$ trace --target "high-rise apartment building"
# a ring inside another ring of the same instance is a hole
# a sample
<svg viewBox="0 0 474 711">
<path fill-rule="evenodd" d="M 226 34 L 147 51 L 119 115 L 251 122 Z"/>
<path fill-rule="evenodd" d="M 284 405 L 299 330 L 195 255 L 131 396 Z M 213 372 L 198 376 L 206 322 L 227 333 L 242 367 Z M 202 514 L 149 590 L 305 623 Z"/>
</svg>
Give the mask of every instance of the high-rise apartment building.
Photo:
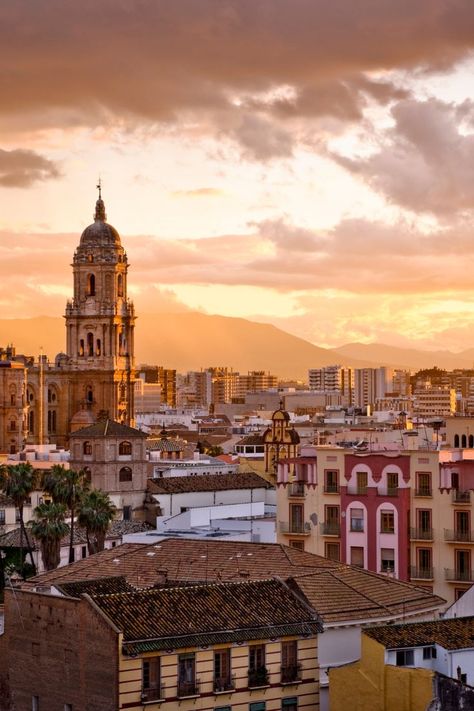
<svg viewBox="0 0 474 711">
<path fill-rule="evenodd" d="M 354 370 L 351 368 L 346 368 L 339 365 L 332 365 L 314 369 L 309 369 L 308 374 L 309 388 L 312 390 L 328 392 L 337 392 L 347 398 L 347 404 L 352 404 L 354 383 Z"/>
</svg>

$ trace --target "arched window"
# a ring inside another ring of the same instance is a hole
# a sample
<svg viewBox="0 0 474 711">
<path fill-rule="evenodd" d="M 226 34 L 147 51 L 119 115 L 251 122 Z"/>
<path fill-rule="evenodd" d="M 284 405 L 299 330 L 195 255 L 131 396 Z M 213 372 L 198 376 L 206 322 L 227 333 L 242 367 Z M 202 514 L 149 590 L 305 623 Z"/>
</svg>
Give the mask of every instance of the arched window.
<svg viewBox="0 0 474 711">
<path fill-rule="evenodd" d="M 56 433 L 57 415 L 55 410 L 48 410 L 48 432 L 51 433 Z"/>
<path fill-rule="evenodd" d="M 92 386 L 87 386 L 86 393 L 86 401 L 89 403 L 93 403 L 93 391 Z"/>
<path fill-rule="evenodd" d="M 119 274 L 117 278 L 117 293 L 119 297 L 123 297 L 123 278 L 121 274 Z"/>
<path fill-rule="evenodd" d="M 90 331 L 87 335 L 87 353 L 88 357 L 93 357 L 94 355 L 94 339 L 93 335 Z"/>
<path fill-rule="evenodd" d="M 16 421 L 15 419 L 11 419 L 10 422 L 10 430 L 12 431 L 16 431 L 17 425 Z"/>
<path fill-rule="evenodd" d="M 127 441 L 124 441 L 119 444 L 119 455 L 131 455 L 132 453 L 132 447 L 131 443 Z"/>
<path fill-rule="evenodd" d="M 119 472 L 119 481 L 122 482 L 128 482 L 132 481 L 132 471 L 130 467 L 122 467 Z"/>
<path fill-rule="evenodd" d="M 30 411 L 28 414 L 28 430 L 30 434 L 34 434 L 35 428 L 34 426 L 35 422 L 34 415 L 34 411 Z"/>
<path fill-rule="evenodd" d="M 91 442 L 87 441 L 83 443 L 83 454 L 86 455 L 92 455 L 92 446 Z"/>
<path fill-rule="evenodd" d="M 85 479 L 88 483 L 92 483 L 91 482 L 92 475 L 91 470 L 89 467 L 86 467 L 82 470 L 84 471 Z"/>
<path fill-rule="evenodd" d="M 87 277 L 87 284 L 86 295 L 89 296 L 94 296 L 95 294 L 95 275 L 90 273 Z"/>
<path fill-rule="evenodd" d="M 57 396 L 55 391 L 54 388 L 48 388 L 48 403 L 56 404 L 57 400 Z"/>
<path fill-rule="evenodd" d="M 461 438 L 461 448 L 467 448 L 467 438 L 465 434 L 463 434 Z"/>
<path fill-rule="evenodd" d="M 468 442 L 468 447 L 470 448 L 474 448 L 474 435 L 469 435 Z"/>
<path fill-rule="evenodd" d="M 455 434 L 454 439 L 454 448 L 459 448 L 459 435 L 457 434 Z"/>
<path fill-rule="evenodd" d="M 79 353 L 77 354 L 81 357 L 84 356 L 84 340 L 82 339 L 80 339 L 79 346 Z"/>
<path fill-rule="evenodd" d="M 101 355 L 101 339 L 97 339 L 96 344 L 96 355 L 99 356 Z"/>
</svg>

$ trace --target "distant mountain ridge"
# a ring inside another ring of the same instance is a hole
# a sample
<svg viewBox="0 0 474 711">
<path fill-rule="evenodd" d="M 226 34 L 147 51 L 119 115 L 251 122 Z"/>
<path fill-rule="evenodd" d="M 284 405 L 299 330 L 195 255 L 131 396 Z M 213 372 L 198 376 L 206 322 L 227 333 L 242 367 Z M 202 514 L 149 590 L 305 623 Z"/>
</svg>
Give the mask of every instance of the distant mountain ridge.
<svg viewBox="0 0 474 711">
<path fill-rule="evenodd" d="M 202 314 L 198 312 L 141 314 L 137 320 L 136 335 L 136 362 L 162 365 L 183 372 L 210 366 L 228 366 L 244 373 L 252 369 L 269 371 L 285 379 L 295 378 L 306 381 L 308 369 L 334 364 L 357 367 L 375 367 L 379 365 L 417 369 L 435 365 L 448 369 L 473 367 L 474 349 L 469 349 L 459 354 L 443 351 L 432 352 L 391 347 L 383 344 L 348 344 L 336 349 L 325 349 L 292 335 L 272 325 L 259 323 L 244 319 Z M 44 316 L 26 319 L 0 319 L 0 345 L 14 344 L 18 353 L 38 356 L 41 346 L 50 359 L 65 349 L 65 333 L 64 320 L 60 317 Z"/>
</svg>

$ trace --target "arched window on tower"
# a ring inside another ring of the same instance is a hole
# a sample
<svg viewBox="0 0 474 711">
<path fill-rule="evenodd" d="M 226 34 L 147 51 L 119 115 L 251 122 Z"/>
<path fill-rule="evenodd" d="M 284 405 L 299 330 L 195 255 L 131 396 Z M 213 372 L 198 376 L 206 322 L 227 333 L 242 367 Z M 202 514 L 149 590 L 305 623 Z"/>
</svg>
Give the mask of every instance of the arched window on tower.
<svg viewBox="0 0 474 711">
<path fill-rule="evenodd" d="M 87 403 L 92 404 L 93 402 L 93 390 L 92 386 L 87 386 L 86 393 L 86 399 Z"/>
<path fill-rule="evenodd" d="M 96 355 L 99 356 L 101 355 L 101 339 L 97 339 L 96 344 Z"/>
<path fill-rule="evenodd" d="M 122 467 L 119 472 L 119 481 L 122 482 L 131 482 L 132 480 L 132 471 L 130 467 Z"/>
<path fill-rule="evenodd" d="M 87 354 L 90 358 L 94 356 L 94 337 L 93 335 L 90 331 L 87 335 Z"/>
<path fill-rule="evenodd" d="M 84 339 L 80 339 L 79 346 L 79 351 L 78 355 L 81 357 L 85 356 L 84 355 Z"/>
<path fill-rule="evenodd" d="M 123 297 L 124 294 L 123 289 L 123 277 L 120 273 L 117 278 L 117 292 L 119 297 Z"/>
<path fill-rule="evenodd" d="M 119 443 L 119 455 L 131 455 L 132 453 L 132 447 L 131 442 L 127 441 L 124 441 Z"/>
<path fill-rule="evenodd" d="M 87 282 L 86 295 L 89 296 L 94 296 L 96 292 L 95 289 L 96 288 L 95 281 L 95 275 L 93 274 L 88 274 L 87 277 Z"/>
<path fill-rule="evenodd" d="M 48 433 L 53 433 L 53 435 L 56 431 L 57 423 L 57 415 L 56 410 L 48 410 Z"/>
</svg>

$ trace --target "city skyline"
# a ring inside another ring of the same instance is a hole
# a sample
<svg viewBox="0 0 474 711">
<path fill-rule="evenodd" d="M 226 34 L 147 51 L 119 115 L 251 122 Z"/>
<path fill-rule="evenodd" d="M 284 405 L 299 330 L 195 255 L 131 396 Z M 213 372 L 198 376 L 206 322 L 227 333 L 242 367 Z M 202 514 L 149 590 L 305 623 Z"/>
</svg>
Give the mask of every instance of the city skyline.
<svg viewBox="0 0 474 711">
<path fill-rule="evenodd" d="M 140 11 L 116 2 L 74 4 L 43 0 L 31 7 L 26 1 L 3 8 L 0 35 L 8 73 L 0 76 L 3 100 L 0 112 L 0 233 L 4 247 L 1 265 L 3 317 L 20 318 L 43 314 L 60 315 L 72 290 L 68 265 L 79 234 L 91 220 L 99 174 L 110 223 L 120 231 L 131 265 L 130 292 L 139 313 L 193 309 L 268 322 L 321 346 L 334 347 L 353 341 L 456 350 L 468 348 L 474 314 L 474 300 L 471 292 L 474 100 L 471 89 L 474 11 L 467 1 L 451 5 L 438 0 L 391 4 L 296 1 L 140 3 Z"/>
</svg>

